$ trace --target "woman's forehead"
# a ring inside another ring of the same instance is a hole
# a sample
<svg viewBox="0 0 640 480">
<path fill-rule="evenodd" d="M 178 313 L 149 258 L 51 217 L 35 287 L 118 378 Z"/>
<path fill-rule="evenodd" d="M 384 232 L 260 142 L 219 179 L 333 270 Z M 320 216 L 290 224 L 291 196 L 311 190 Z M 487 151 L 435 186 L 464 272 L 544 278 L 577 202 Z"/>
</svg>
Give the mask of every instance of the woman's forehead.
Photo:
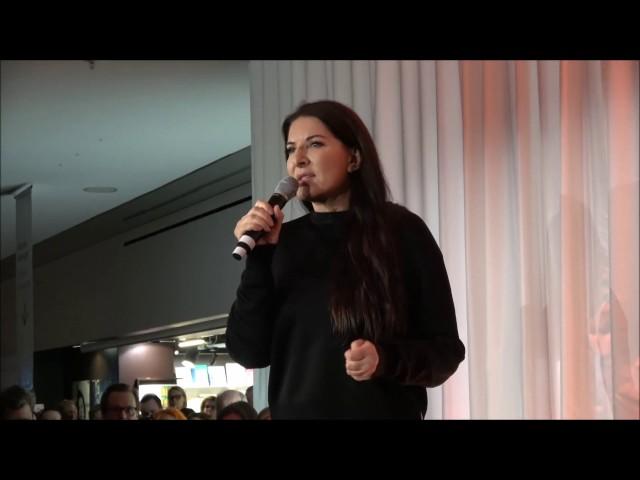
<svg viewBox="0 0 640 480">
<path fill-rule="evenodd" d="M 309 137 L 315 135 L 321 135 L 327 137 L 333 137 L 333 135 L 326 125 L 320 120 L 315 117 L 304 116 L 298 118 L 292 123 L 288 133 L 288 142 L 293 142 L 304 141 Z"/>
</svg>

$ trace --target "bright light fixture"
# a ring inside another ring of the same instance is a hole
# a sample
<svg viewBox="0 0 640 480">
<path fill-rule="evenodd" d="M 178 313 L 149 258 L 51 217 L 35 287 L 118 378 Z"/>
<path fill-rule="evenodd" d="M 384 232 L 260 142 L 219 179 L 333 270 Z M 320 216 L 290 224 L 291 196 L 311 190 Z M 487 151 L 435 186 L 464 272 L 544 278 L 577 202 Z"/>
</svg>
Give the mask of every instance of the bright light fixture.
<svg viewBox="0 0 640 480">
<path fill-rule="evenodd" d="M 190 340 L 181 342 L 177 345 L 181 348 L 184 348 L 193 346 L 202 345 L 206 343 L 205 340 L 201 339 L 193 339 L 195 340 Z"/>
</svg>

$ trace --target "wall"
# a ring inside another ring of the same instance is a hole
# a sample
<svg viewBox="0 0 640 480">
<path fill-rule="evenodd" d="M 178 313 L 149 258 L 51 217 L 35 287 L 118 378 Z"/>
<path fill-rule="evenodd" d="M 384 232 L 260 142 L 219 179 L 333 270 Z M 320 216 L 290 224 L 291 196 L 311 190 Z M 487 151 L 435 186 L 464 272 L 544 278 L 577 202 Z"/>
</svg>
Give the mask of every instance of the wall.
<svg viewBox="0 0 640 480">
<path fill-rule="evenodd" d="M 174 354 L 172 345 L 161 343 L 146 343 L 134 345 L 119 347 L 119 381 L 133 386 L 135 379 L 169 379 L 175 377 L 174 364 Z"/>
<path fill-rule="evenodd" d="M 233 229 L 237 221 L 250 207 L 250 200 L 125 246 L 127 242 L 193 217 L 251 196 L 251 183 L 245 183 L 207 200 L 41 266 L 34 270 L 34 285 L 35 350 L 39 351 L 79 344 L 86 341 L 118 337 L 138 331 L 228 312 L 235 295 L 243 264 L 230 257 L 234 244 Z M 14 315 L 15 307 L 14 278 L 2 283 L 2 323 Z"/>
</svg>

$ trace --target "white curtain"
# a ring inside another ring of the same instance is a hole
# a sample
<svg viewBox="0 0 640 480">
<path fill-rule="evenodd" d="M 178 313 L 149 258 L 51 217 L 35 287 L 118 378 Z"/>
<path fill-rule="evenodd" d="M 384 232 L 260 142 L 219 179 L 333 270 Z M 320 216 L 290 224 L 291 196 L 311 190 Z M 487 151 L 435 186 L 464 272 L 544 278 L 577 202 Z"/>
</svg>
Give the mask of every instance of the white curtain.
<svg viewBox="0 0 640 480">
<path fill-rule="evenodd" d="M 281 122 L 302 100 L 334 99 L 353 107 L 373 133 L 394 198 L 424 219 L 442 248 L 453 291 L 460 336 L 467 348 L 467 358 L 445 386 L 429 390 L 429 419 L 605 419 L 640 418 L 639 375 L 639 127 L 639 64 L 635 61 L 251 61 L 252 157 L 254 198 L 266 198 L 285 172 Z M 257 373 L 256 394 L 266 406 L 267 371 Z M 286 213 L 289 220 L 301 214 L 301 208 L 292 204 Z"/>
</svg>

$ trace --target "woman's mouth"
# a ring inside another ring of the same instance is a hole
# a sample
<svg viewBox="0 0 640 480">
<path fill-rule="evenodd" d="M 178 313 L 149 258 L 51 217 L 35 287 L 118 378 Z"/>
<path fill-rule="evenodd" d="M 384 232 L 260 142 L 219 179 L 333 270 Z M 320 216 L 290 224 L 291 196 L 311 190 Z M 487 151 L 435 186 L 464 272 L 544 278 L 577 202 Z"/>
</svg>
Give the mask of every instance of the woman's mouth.
<svg viewBox="0 0 640 480">
<path fill-rule="evenodd" d="M 308 181 L 314 176 L 310 174 L 303 174 L 305 175 L 301 175 L 298 179 L 299 186 L 304 186 L 308 185 Z"/>
</svg>

